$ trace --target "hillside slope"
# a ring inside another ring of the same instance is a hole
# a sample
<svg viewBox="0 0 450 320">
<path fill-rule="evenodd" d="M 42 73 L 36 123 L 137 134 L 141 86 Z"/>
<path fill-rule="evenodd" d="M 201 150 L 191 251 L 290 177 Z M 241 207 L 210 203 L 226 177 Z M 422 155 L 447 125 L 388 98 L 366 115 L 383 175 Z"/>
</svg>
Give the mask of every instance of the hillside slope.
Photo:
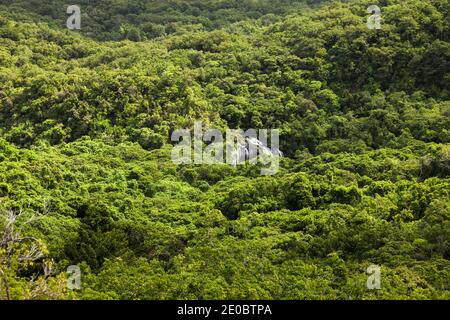
<svg viewBox="0 0 450 320">
<path fill-rule="evenodd" d="M 179 34 L 195 30 L 213 30 L 227 27 L 234 23 L 255 20 L 261 18 L 269 22 L 280 21 L 288 14 L 309 11 L 310 7 L 314 7 L 326 1 L 322 0 L 218 0 L 161 0 L 139 1 L 103 0 L 80 0 L 75 3 L 82 9 L 83 27 L 81 31 L 84 35 L 101 40 L 114 40 L 129 39 L 133 41 L 140 41 L 175 33 Z M 65 26 L 68 15 L 66 15 L 67 2 L 63 0 L 0 0 L 0 8 L 14 18 L 35 21 L 47 21 L 52 25 L 58 27 Z"/>
<path fill-rule="evenodd" d="M 199 21 L 206 21 L 201 29 L 188 27 L 150 40 L 141 39 L 114 41 L 124 37 L 90 26 L 99 33 L 95 38 L 60 28 L 45 1 L 35 5 L 35 13 L 11 9 L 25 4 L 2 0 L 5 10 L 0 11 L 0 214 L 0 239 L 10 239 L 13 215 L 21 213 L 15 224 L 20 235 L 33 236 L 25 241 L 0 246 L 0 299 L 48 298 L 76 299 L 449 299 L 450 183 L 450 119 L 449 82 L 450 58 L 448 2 L 444 0 L 399 0 L 379 1 L 383 18 L 381 30 L 370 30 L 366 27 L 368 0 L 337 2 L 309 11 L 269 11 L 255 4 L 255 11 L 273 14 L 262 19 L 249 8 L 253 2 L 230 2 L 254 19 L 231 19 L 220 10 L 197 11 Z M 280 129 L 281 148 L 286 155 L 276 176 L 260 176 L 260 165 L 175 165 L 170 159 L 170 133 L 179 128 L 191 128 L 196 120 L 223 130 L 230 128 Z M 135 28 L 141 28 L 146 20 L 168 27 L 172 21 L 181 21 L 171 6 L 158 8 L 172 20 L 158 20 L 137 5 Z M 65 285 L 67 266 L 79 265 L 82 272 L 82 290 L 68 290 Z M 368 291 L 366 269 L 373 264 L 381 266 L 382 289 Z M 180 11 L 192 25 L 191 10 L 200 6 L 200 1 L 176 2 L 194 4 Z M 111 13 L 99 5 L 99 16 Z M 298 2 L 284 1 L 290 9 Z M 43 255 L 33 255 L 37 247 Z M 126 2 L 110 1 L 114 6 Z M 215 16 L 226 17 L 217 22 Z"/>
</svg>

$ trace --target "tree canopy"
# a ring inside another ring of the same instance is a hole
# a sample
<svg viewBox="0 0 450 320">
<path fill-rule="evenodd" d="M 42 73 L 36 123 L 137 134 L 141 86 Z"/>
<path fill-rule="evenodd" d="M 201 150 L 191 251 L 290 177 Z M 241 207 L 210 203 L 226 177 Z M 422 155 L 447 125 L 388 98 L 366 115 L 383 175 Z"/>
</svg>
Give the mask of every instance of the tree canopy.
<svg viewBox="0 0 450 320">
<path fill-rule="evenodd" d="M 450 58 L 448 0 L 311 1 L 277 0 L 78 1 L 82 9 L 82 30 L 65 30 L 65 2 L 60 0 L 28 1 L 0 0 L 0 241 L 0 274 L 0 299 L 449 299 L 450 258 L 450 120 L 449 83 Z M 178 128 L 192 128 L 197 119 L 216 129 L 279 129 L 282 157 L 279 172 L 273 176 L 261 176 L 257 165 L 177 165 L 172 162 L 170 134 Z M 366 27 L 368 5 L 377 4 L 382 10 L 382 29 L 372 31 Z M 81 267 L 82 290 L 69 290 L 65 285 L 69 264 Z M 381 266 L 381 290 L 368 290 L 366 269 L 373 264 Z"/>
</svg>

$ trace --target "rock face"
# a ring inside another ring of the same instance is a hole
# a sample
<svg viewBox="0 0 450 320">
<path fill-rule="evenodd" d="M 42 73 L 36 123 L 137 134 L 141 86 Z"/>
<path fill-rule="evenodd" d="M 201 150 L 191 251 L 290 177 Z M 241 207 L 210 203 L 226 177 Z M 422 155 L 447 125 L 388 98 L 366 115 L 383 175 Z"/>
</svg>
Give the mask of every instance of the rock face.
<svg viewBox="0 0 450 320">
<path fill-rule="evenodd" d="M 269 148 L 262 142 L 256 138 L 252 137 L 244 137 L 240 136 L 236 144 L 228 147 L 232 147 L 232 165 L 235 167 L 240 163 L 247 161 L 255 160 L 259 157 L 283 157 L 283 152 L 276 147 L 273 146 Z"/>
</svg>

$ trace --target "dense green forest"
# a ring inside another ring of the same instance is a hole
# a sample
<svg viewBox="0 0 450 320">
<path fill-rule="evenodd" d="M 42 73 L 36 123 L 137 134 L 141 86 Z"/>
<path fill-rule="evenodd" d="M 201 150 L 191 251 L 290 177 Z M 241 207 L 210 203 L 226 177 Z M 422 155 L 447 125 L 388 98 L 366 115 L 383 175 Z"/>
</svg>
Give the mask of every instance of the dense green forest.
<svg viewBox="0 0 450 320">
<path fill-rule="evenodd" d="M 82 10 L 82 30 L 70 31 L 65 26 L 67 2 L 60 0 L 0 0 L 0 299 L 450 299 L 450 21 L 448 0 L 361 0 L 339 1 L 266 0 L 215 0 L 135 1 L 131 0 L 77 1 Z M 171 132 L 181 128 L 191 128 L 198 119 L 212 128 L 279 129 L 282 157 L 278 174 L 261 177 L 258 164 L 230 165 L 175 165 L 171 160 Z M 377 4 L 382 10 L 382 29 L 371 30 L 366 26 L 368 5 Z M 366 287 L 368 265 L 381 267 L 381 289 L 371 291 Z M 81 268 L 81 289 L 67 288 L 67 267 L 74 265 Z"/>
<path fill-rule="evenodd" d="M 282 20 L 286 16 L 290 14 L 308 10 L 312 7 L 322 3 L 326 0 L 144 0 L 136 1 L 104 0 L 79 0 L 75 3 L 83 8 L 83 34 L 101 40 L 119 40 L 128 39 L 134 41 L 138 41 L 155 38 L 174 33 L 181 34 L 192 31 L 211 30 L 227 26 L 233 23 L 263 18 L 263 23 L 269 23 Z M 67 2 L 59 0 L 0 0 L 0 8 L 4 8 L 13 18 L 24 19 L 28 21 L 46 21 L 56 27 L 64 27 L 67 18 L 65 8 Z"/>
</svg>

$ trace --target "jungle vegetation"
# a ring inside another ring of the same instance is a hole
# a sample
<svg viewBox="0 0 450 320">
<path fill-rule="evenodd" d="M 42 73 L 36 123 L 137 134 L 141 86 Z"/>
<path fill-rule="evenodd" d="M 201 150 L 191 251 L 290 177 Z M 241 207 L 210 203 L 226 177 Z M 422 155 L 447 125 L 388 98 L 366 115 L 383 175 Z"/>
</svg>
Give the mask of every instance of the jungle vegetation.
<svg viewBox="0 0 450 320">
<path fill-rule="evenodd" d="M 18 1 L 0 0 L 0 299 L 450 299 L 450 85 L 449 2 L 445 0 L 372 0 L 326 1 L 277 0 L 78 1 L 82 11 L 82 30 L 72 31 L 65 29 L 66 3 L 61 0 Z M 278 174 L 261 177 L 258 165 L 177 165 L 172 162 L 170 134 L 178 128 L 191 128 L 197 119 L 213 128 L 280 129 L 280 149 L 285 153 Z M 381 266 L 381 290 L 367 290 L 367 266 L 375 264 Z M 367 29 L 368 5 L 376 4 L 382 9 L 382 29 Z M 68 290 L 66 269 L 72 264 L 81 267 L 81 290 Z"/>
</svg>

